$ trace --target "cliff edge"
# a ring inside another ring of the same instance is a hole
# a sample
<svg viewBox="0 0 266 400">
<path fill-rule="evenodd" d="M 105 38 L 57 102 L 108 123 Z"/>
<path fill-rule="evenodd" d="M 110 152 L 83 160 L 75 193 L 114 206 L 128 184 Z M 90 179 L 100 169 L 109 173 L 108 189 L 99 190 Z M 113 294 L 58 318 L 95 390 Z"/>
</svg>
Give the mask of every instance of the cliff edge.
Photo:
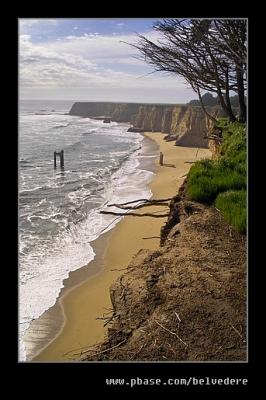
<svg viewBox="0 0 266 400">
<path fill-rule="evenodd" d="M 95 102 L 75 102 L 69 113 L 71 115 L 94 118 L 101 116 L 105 116 L 117 122 L 129 122 L 136 128 L 145 131 L 150 131 L 167 133 L 176 144 L 181 146 L 202 147 L 208 148 L 208 141 L 205 137 L 208 130 L 212 127 L 212 123 L 200 107 L 187 105 L 155 104 L 127 103 Z M 221 108 L 216 107 L 207 107 L 209 113 L 216 117 L 222 116 Z"/>
<path fill-rule="evenodd" d="M 178 195 L 171 202 L 169 220 L 162 229 L 161 250 L 155 251 L 141 250 L 134 258 L 123 275 L 112 285 L 110 291 L 113 308 L 113 313 L 108 322 L 108 336 L 104 342 L 84 352 L 83 360 L 110 361 L 114 360 L 137 361 L 246 361 L 246 355 L 246 254 L 245 237 L 233 231 L 215 208 L 186 200 L 186 185 L 182 185 Z"/>
</svg>

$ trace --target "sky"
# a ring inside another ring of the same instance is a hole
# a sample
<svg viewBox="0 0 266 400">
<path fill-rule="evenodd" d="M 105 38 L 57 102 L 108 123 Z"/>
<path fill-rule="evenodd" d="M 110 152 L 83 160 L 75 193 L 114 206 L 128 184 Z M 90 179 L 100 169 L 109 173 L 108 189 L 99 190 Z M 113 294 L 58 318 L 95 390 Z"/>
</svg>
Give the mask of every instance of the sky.
<svg viewBox="0 0 266 400">
<path fill-rule="evenodd" d="M 185 103 L 197 97 L 190 87 L 179 77 L 160 72 L 152 73 L 154 68 L 141 60 L 137 59 L 138 51 L 131 46 L 120 42 L 136 43 L 138 34 L 144 35 L 152 40 L 158 40 L 158 34 L 152 28 L 153 23 L 159 19 L 118 18 L 66 19 L 61 18 L 57 19 L 29 19 L 19 18 L 19 89 L 20 99 L 40 99 L 86 101 L 110 101 L 168 103 Z"/>
</svg>

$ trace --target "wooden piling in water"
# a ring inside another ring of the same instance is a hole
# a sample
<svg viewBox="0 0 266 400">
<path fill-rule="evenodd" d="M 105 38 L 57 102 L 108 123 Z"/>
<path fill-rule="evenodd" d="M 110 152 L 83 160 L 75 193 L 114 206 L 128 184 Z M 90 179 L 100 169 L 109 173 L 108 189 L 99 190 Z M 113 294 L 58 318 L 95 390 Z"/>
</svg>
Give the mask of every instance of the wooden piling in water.
<svg viewBox="0 0 266 400">
<path fill-rule="evenodd" d="M 55 150 L 54 155 L 54 168 L 58 167 L 57 166 L 56 161 L 56 156 L 59 155 L 60 157 L 60 168 L 63 169 L 64 167 L 64 150 L 59 151 L 61 152 L 56 152 Z"/>
<path fill-rule="evenodd" d="M 164 153 L 160 152 L 159 164 L 162 165 L 163 165 L 163 154 Z"/>
<path fill-rule="evenodd" d="M 60 155 L 60 167 L 61 169 L 64 168 L 64 150 L 61 150 Z"/>
</svg>

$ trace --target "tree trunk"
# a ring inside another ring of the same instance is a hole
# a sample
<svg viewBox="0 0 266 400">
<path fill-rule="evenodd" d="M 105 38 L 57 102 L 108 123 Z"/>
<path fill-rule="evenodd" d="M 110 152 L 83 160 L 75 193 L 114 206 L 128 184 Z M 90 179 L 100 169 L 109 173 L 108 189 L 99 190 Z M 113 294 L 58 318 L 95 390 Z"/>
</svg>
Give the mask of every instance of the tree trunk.
<svg viewBox="0 0 266 400">
<path fill-rule="evenodd" d="M 198 87 L 197 86 L 197 91 L 201 106 L 204 112 L 207 116 L 210 119 L 215 123 L 219 122 L 217 120 L 217 119 L 207 112 L 207 111 L 204 105 L 200 91 Z"/>
<path fill-rule="evenodd" d="M 217 94 L 219 98 L 221 106 L 229 118 L 230 122 L 235 122 L 236 119 L 232 111 L 230 102 L 229 101 L 230 107 L 228 107 L 224 99 L 222 91 L 220 84 L 219 77 L 218 69 L 217 68 L 217 64 L 213 55 L 211 51 L 209 45 L 208 47 L 208 52 L 211 58 L 213 66 L 214 72 L 214 77 L 216 82 Z"/>
<path fill-rule="evenodd" d="M 225 93 L 226 103 L 228 110 L 229 114 L 230 122 L 235 122 L 236 120 L 236 118 L 233 112 L 231 105 L 230 96 L 229 85 L 228 68 L 226 71 L 226 89 Z"/>
<path fill-rule="evenodd" d="M 232 109 L 228 108 L 228 107 L 225 101 L 222 93 L 221 90 L 218 90 L 217 93 L 221 106 L 225 112 L 226 114 L 229 118 L 230 122 L 234 122 L 236 121 L 236 117 L 234 115 L 232 111 Z"/>
<path fill-rule="evenodd" d="M 245 123 L 246 121 L 246 112 L 245 95 L 244 82 L 243 73 L 243 69 L 236 66 L 236 74 L 238 90 L 239 108 L 239 122 L 241 122 Z"/>
</svg>

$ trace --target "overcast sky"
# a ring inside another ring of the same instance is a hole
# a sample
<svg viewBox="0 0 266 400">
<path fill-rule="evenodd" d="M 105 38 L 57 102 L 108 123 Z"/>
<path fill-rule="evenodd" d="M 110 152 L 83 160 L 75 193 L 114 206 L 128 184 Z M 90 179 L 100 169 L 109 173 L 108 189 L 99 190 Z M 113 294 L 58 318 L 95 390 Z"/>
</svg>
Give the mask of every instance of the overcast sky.
<svg viewBox="0 0 266 400">
<path fill-rule="evenodd" d="M 142 34 L 155 40 L 159 35 L 152 30 L 152 24 L 159 19 L 139 19 L 135 18 L 127 19 L 101 19 L 95 18 L 91 19 L 19 19 L 19 63 L 20 99 L 39 99 L 95 101 L 154 102 L 184 103 L 198 96 L 178 77 L 156 72 L 147 76 L 142 76 L 152 72 L 152 67 L 134 57 L 138 54 L 136 49 L 120 41 L 134 43 L 137 39 L 137 34 Z"/>
</svg>

